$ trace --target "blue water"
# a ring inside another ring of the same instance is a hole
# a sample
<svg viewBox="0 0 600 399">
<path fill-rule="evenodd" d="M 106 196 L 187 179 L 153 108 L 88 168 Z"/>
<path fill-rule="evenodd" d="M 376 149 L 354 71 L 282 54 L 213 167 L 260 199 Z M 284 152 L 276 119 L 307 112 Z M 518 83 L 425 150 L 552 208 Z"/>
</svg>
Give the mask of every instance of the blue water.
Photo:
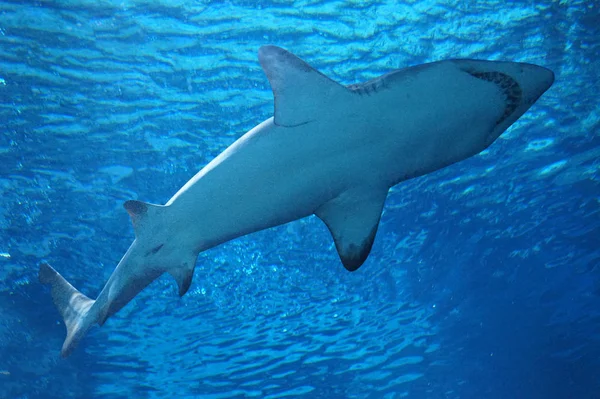
<svg viewBox="0 0 600 399">
<path fill-rule="evenodd" d="M 592 1 L 446 1 L 424 0 L 336 1 L 82 0 L 44 1 L 0 0 L 0 398 L 454 398 L 600 399 L 600 104 L 597 97 L 600 72 L 600 6 Z M 485 153 L 429 175 L 402 183 L 391 190 L 371 256 L 359 272 L 347 273 L 341 265 L 326 227 L 313 217 L 232 241 L 200 255 L 191 291 L 180 300 L 174 282 L 164 275 L 101 328 L 94 328 L 68 360 L 58 358 L 65 330 L 47 289 L 37 282 L 37 266 L 44 258 L 85 294 L 95 297 L 134 237 L 123 203 L 128 198 L 164 204 L 193 174 L 247 130 L 272 114 L 272 94 L 255 55 L 263 44 L 275 44 L 291 50 L 334 79 L 346 84 L 367 80 L 400 67 L 447 58 L 463 57 L 534 62 L 556 71 L 556 84 Z"/>
</svg>

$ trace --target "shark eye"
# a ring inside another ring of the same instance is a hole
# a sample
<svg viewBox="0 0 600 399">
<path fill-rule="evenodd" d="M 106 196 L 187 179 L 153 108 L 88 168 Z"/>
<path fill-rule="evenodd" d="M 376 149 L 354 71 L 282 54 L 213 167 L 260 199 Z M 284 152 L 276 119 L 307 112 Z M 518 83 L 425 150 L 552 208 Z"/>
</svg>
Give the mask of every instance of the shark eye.
<svg viewBox="0 0 600 399">
<path fill-rule="evenodd" d="M 500 72 L 489 72 L 465 71 L 472 76 L 479 79 L 493 83 L 502 91 L 506 99 L 505 111 L 495 124 L 498 125 L 514 112 L 517 107 L 521 104 L 523 95 L 522 90 L 517 81 L 508 75 Z"/>
</svg>

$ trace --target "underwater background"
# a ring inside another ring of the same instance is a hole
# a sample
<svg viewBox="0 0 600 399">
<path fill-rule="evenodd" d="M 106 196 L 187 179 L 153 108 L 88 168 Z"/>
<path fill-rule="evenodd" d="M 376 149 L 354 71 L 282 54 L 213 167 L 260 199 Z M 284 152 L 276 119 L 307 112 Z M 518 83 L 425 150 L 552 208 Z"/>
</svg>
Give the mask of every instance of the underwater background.
<svg viewBox="0 0 600 399">
<path fill-rule="evenodd" d="M 600 3 L 593 1 L 300 0 L 296 1 L 76 0 L 52 1 L 0 0 L 0 398 L 435 398 L 600 399 L 600 107 L 598 96 L 600 73 Z M 349 273 L 342 267 L 327 228 L 315 216 L 238 239 L 200 254 L 191 291 L 179 299 L 175 282 L 165 274 L 102 327 L 92 329 L 69 359 L 59 359 L 65 328 L 46 288 L 37 281 L 38 262 L 46 260 L 82 292 L 94 299 L 135 236 L 122 202 L 132 199 L 164 204 L 191 176 L 246 131 L 273 114 L 272 93 L 256 57 L 259 46 L 272 43 L 291 51 L 344 85 L 367 80 L 397 68 L 448 58 L 502 59 L 540 64 L 556 72 L 556 84 L 486 152 L 437 172 L 399 184 L 390 191 L 371 256 L 358 272 Z"/>
</svg>

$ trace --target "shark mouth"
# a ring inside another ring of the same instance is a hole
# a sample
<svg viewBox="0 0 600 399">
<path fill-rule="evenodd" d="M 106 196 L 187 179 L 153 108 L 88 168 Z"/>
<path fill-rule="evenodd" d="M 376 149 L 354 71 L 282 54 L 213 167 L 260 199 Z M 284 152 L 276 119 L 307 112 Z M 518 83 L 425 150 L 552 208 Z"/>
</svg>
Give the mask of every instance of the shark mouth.
<svg viewBox="0 0 600 399">
<path fill-rule="evenodd" d="M 472 71 L 465 71 L 472 76 L 479 79 L 493 83 L 500 89 L 505 96 L 506 101 L 505 108 L 503 115 L 496 121 L 496 125 L 500 124 L 514 112 L 517 107 L 521 104 L 523 96 L 522 90 L 517 81 L 508 75 L 500 72 L 479 72 L 470 70 Z"/>
</svg>

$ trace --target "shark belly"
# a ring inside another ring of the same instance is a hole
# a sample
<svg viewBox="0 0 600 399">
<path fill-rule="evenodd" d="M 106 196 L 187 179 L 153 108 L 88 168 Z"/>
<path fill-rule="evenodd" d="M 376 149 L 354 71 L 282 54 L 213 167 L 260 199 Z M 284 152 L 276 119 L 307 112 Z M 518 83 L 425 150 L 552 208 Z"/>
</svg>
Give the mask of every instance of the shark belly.
<svg viewBox="0 0 600 399">
<path fill-rule="evenodd" d="M 312 215 L 319 206 L 340 194 L 355 182 L 361 169 L 351 166 L 358 164 L 349 156 L 340 157 L 339 146 L 344 144 L 326 137 L 318 137 L 321 129 L 318 123 L 297 127 L 281 127 L 274 124 L 271 117 L 246 134 L 198 173 L 167 202 L 172 219 L 181 223 L 173 228 L 192 241 L 196 250 L 201 251 L 236 237 Z"/>
</svg>

